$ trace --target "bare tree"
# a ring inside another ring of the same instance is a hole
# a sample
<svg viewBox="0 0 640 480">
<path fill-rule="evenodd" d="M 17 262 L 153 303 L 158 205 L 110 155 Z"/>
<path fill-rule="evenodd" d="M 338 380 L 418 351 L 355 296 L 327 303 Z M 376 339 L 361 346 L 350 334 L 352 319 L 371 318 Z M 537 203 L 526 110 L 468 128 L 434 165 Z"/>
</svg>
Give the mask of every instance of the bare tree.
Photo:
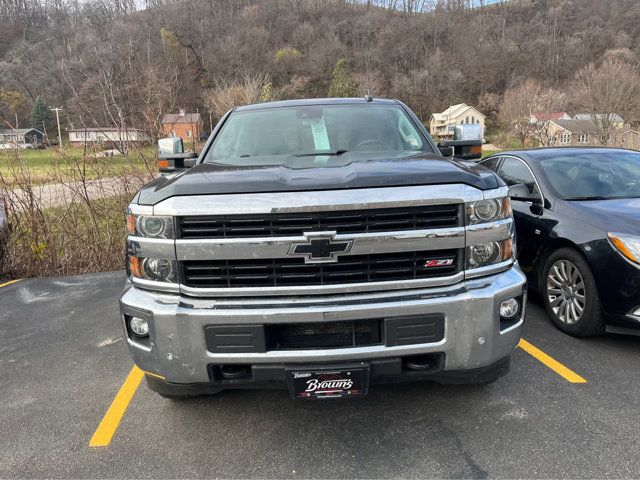
<svg viewBox="0 0 640 480">
<path fill-rule="evenodd" d="M 563 95 L 551 89 L 545 88 L 535 80 L 528 80 L 516 88 L 506 90 L 498 115 L 499 120 L 503 127 L 524 143 L 527 139 L 536 141 L 543 145 L 547 145 L 553 141 L 549 131 L 549 123 L 545 121 L 539 121 L 535 114 L 546 113 L 557 110 L 563 104 Z"/>
<path fill-rule="evenodd" d="M 82 123 L 71 103 L 97 104 L 99 110 L 84 111 L 85 120 L 105 110 L 105 95 L 114 119 L 98 119 L 101 124 L 131 125 L 141 116 L 157 118 L 161 98 L 148 101 L 133 97 L 154 95 L 156 80 L 164 98 L 191 111 L 206 109 L 205 100 L 225 84 L 243 84 L 243 78 L 264 75 L 272 82 L 272 91 L 295 97 L 320 97 L 328 94 L 332 70 L 340 57 L 348 59 L 355 79 L 377 96 L 399 97 L 424 118 L 452 104 L 463 102 L 476 105 L 481 97 L 493 123 L 491 94 L 501 98 L 507 89 L 531 77 L 546 88 L 568 89 L 578 71 L 590 62 L 599 63 L 610 57 L 636 64 L 640 60 L 635 23 L 629 20 L 640 16 L 640 2 L 621 0 L 543 1 L 425 0 L 0 0 L 0 91 L 19 93 L 25 100 L 17 115 L 25 117 L 38 95 L 67 108 L 70 122 Z M 5 101 L 0 101 L 0 117 L 15 123 L 15 114 Z M 126 108 L 118 95 L 131 97 L 131 108 Z M 181 87 L 167 92 L 165 82 Z M 133 69 L 129 66 L 131 51 L 136 55 Z M 114 104 L 121 105 L 122 117 Z M 112 92 L 117 102 L 108 99 Z"/>
<path fill-rule="evenodd" d="M 617 58 L 607 58 L 599 67 L 592 63 L 578 71 L 575 77 L 573 93 L 573 99 L 576 105 L 590 114 L 603 144 L 607 144 L 613 136 L 621 117 L 633 121 L 640 104 L 640 73 L 637 67 Z"/>
</svg>

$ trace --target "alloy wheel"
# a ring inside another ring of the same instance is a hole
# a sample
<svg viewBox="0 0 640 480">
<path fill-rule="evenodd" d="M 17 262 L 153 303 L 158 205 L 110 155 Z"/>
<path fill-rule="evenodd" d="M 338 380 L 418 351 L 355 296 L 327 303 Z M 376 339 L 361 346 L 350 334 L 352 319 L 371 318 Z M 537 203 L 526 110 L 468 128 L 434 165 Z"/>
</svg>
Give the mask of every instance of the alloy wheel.
<svg viewBox="0 0 640 480">
<path fill-rule="evenodd" d="M 562 322 L 568 325 L 572 325 L 578 322 L 582 317 L 586 303 L 584 281 L 577 267 L 572 262 L 562 259 L 555 262 L 551 267 L 547 275 L 547 297 L 550 305 L 557 318 Z"/>
</svg>

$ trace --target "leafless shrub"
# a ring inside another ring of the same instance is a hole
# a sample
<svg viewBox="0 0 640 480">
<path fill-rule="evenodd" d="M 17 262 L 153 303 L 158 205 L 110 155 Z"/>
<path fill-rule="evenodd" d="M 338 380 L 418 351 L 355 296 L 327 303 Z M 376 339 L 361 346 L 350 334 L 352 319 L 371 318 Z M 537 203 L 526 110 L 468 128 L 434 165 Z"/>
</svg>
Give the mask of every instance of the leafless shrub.
<svg viewBox="0 0 640 480">
<path fill-rule="evenodd" d="M 215 87 L 203 94 L 203 99 L 206 106 L 212 114 L 219 118 L 224 115 L 227 111 L 237 106 L 277 99 L 278 92 L 274 91 L 266 74 L 259 74 L 254 76 L 248 75 L 243 76 L 237 80 L 232 80 L 222 79 L 217 81 Z M 270 91 L 265 92 L 266 88 Z"/>
<path fill-rule="evenodd" d="M 308 90 L 308 86 L 310 82 L 310 78 L 308 77 L 296 75 L 297 76 L 292 77 L 291 81 L 287 84 L 280 90 L 279 95 L 281 98 L 290 99 L 303 98 Z"/>
<path fill-rule="evenodd" d="M 0 175 L 0 194 L 5 198 L 11 229 L 5 244 L 5 259 L 2 272 L 3 276 L 22 277 L 64 275 L 120 269 L 124 260 L 124 230 L 126 206 L 139 187 L 153 177 L 139 160 L 135 164 L 124 162 L 115 171 L 112 157 L 97 158 L 86 154 L 78 156 L 51 152 L 51 162 L 44 174 L 36 176 L 20 150 L 13 150 L 1 160 L 8 167 Z"/>
</svg>

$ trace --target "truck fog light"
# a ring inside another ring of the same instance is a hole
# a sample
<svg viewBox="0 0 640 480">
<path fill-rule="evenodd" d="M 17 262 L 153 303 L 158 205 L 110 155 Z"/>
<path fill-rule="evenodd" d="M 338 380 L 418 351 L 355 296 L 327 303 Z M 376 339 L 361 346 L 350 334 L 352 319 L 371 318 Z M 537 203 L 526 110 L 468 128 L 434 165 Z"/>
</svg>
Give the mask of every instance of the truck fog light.
<svg viewBox="0 0 640 480">
<path fill-rule="evenodd" d="M 518 300 L 514 298 L 512 298 L 501 302 L 499 309 L 500 316 L 505 319 L 512 319 L 518 314 L 520 307 Z"/>
<path fill-rule="evenodd" d="M 639 307 L 630 313 L 631 316 L 636 318 L 636 319 L 640 320 L 640 307 Z"/>
<path fill-rule="evenodd" d="M 471 248 L 471 259 L 473 264 L 479 266 L 492 264 L 499 260 L 501 252 L 499 242 L 492 242 L 488 243 L 475 245 Z"/>
<path fill-rule="evenodd" d="M 129 325 L 131 330 L 136 336 L 143 337 L 148 336 L 149 332 L 149 326 L 147 321 L 138 317 L 131 317 L 129 321 Z"/>
<path fill-rule="evenodd" d="M 146 277 L 152 280 L 163 281 L 171 281 L 173 277 L 173 269 L 171 261 L 164 259 L 145 258 L 142 263 L 143 270 Z"/>
</svg>

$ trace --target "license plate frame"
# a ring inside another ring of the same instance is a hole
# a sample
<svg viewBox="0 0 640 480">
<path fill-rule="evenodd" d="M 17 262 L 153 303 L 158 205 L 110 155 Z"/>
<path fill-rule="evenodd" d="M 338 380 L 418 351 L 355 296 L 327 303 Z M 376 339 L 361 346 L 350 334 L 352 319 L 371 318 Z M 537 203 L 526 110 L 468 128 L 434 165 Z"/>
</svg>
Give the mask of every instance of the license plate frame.
<svg viewBox="0 0 640 480">
<path fill-rule="evenodd" d="M 300 400 L 317 399 L 335 399 L 360 397 L 368 394 L 370 365 L 360 363 L 353 365 L 341 365 L 306 367 L 299 368 L 295 367 L 287 367 L 287 381 L 290 394 L 293 399 Z"/>
</svg>

